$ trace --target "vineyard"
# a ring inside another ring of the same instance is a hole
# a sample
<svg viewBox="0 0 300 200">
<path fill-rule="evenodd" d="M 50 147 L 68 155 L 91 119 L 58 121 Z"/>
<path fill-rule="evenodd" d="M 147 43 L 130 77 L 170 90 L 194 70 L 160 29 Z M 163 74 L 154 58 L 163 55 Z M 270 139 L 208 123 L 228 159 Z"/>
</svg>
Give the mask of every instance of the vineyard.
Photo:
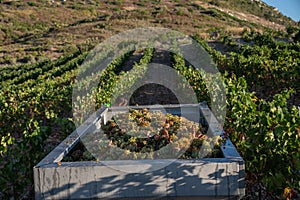
<svg viewBox="0 0 300 200">
<path fill-rule="evenodd" d="M 222 37 L 219 42 L 230 50 L 225 53 L 211 48 L 206 41 L 201 40 L 198 36 L 194 36 L 195 40 L 199 42 L 212 57 L 222 75 L 226 88 L 226 98 L 227 109 L 224 130 L 236 146 L 245 161 L 247 174 L 246 195 L 245 199 L 290 199 L 300 193 L 300 109 L 296 106 L 300 106 L 300 43 L 276 41 L 271 35 L 251 32 L 243 35 L 244 44 L 240 44 L 230 37 Z M 33 196 L 33 167 L 62 140 L 76 128 L 72 120 L 72 96 L 73 86 L 78 68 L 84 61 L 88 52 L 83 52 L 79 49 L 75 53 L 61 57 L 53 61 L 47 60 L 36 63 L 13 66 L 7 66 L 0 69 L 0 131 L 1 135 L 0 158 L 0 199 L 7 199 L 11 197 L 18 199 L 25 199 Z M 122 86 L 130 85 L 153 59 L 156 49 L 144 49 L 138 51 L 139 56 L 135 56 L 136 52 L 131 52 L 118 58 L 108 65 L 99 81 L 98 90 L 94 98 L 97 108 L 115 101 L 112 89 L 118 81 L 122 81 Z M 210 99 L 201 72 L 189 65 L 181 55 L 170 53 L 170 66 L 176 70 L 185 77 L 195 92 L 199 102 L 206 100 L 210 105 Z M 133 65 L 130 61 L 134 56 L 138 59 Z M 124 66 L 130 64 L 132 69 L 127 71 Z M 131 76 L 124 76 L 131 73 Z"/>
</svg>

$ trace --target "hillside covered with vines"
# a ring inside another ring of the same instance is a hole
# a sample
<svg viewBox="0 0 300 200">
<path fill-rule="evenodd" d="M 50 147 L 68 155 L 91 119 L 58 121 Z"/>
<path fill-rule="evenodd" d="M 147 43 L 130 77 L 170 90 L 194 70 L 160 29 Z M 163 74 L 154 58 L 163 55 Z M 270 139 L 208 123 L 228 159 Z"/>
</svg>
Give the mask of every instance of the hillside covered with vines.
<svg viewBox="0 0 300 200">
<path fill-rule="evenodd" d="M 219 42 L 230 50 L 225 53 L 220 52 L 210 47 L 207 42 L 197 36 L 193 36 L 210 54 L 221 73 L 226 89 L 226 119 L 224 129 L 246 162 L 247 197 L 276 199 L 292 197 L 299 193 L 300 187 L 300 112 L 298 107 L 300 103 L 300 42 L 285 42 L 277 41 L 268 34 L 250 32 L 245 34 L 243 38 L 246 42 L 242 44 L 229 37 L 222 38 Z M 33 197 L 33 176 L 32 168 L 63 139 L 75 129 L 72 119 L 72 87 L 74 83 L 77 69 L 82 63 L 88 54 L 79 50 L 67 56 L 63 56 L 53 61 L 47 60 L 36 63 L 4 67 L 0 69 L 0 131 L 1 135 L 0 158 L 0 198 L 16 197 L 16 199 Z M 100 80 L 98 94 L 94 97 L 98 107 L 111 103 L 112 92 L 111 88 L 126 74 L 121 68 L 132 54 L 132 52 L 119 58 L 110 64 Z M 199 102 L 204 100 L 210 102 L 206 87 L 200 72 L 191 66 L 187 66 L 181 55 L 171 54 L 171 66 L 185 77 L 196 93 Z M 144 49 L 138 61 L 133 66 L 133 70 L 143 70 L 143 66 L 151 61 L 155 49 Z"/>
</svg>

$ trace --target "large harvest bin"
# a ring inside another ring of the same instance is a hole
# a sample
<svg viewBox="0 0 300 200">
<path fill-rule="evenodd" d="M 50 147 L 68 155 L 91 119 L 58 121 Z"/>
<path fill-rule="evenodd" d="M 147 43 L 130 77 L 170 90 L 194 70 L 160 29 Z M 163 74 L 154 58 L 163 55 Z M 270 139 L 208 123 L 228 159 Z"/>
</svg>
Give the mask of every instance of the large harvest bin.
<svg viewBox="0 0 300 200">
<path fill-rule="evenodd" d="M 106 123 L 112 116 L 111 108 L 101 108 L 42 160 L 38 165 L 34 167 L 35 199 L 106 199 L 110 198 L 125 199 L 204 199 L 239 199 L 245 194 L 244 177 L 245 171 L 244 162 L 229 139 L 220 147 L 224 158 L 212 158 L 192 159 L 186 160 L 182 159 L 178 159 L 162 168 L 155 171 L 151 171 L 143 173 L 125 173 L 124 171 L 116 170 L 109 166 L 121 166 L 123 169 L 144 168 L 168 162 L 168 160 L 125 160 L 105 161 L 61 162 L 62 158 L 79 142 L 80 137 L 95 129 L 99 128 L 102 123 Z M 190 112 L 191 115 L 200 109 L 201 118 L 207 121 L 210 130 L 215 130 L 219 127 L 217 121 L 210 111 L 206 104 L 186 104 L 182 105 L 164 105 L 163 109 L 172 114 L 178 114 L 178 109 L 183 107 Z M 161 109 L 153 105 L 146 108 L 157 109 Z M 120 111 L 127 108 L 119 107 Z"/>
</svg>

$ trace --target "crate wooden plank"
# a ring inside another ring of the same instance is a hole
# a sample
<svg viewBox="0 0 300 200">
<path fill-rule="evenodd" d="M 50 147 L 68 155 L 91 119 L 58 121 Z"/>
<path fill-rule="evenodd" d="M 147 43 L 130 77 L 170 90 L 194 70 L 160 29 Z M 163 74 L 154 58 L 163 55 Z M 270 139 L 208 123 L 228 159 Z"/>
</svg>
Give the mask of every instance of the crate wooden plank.
<svg viewBox="0 0 300 200">
<path fill-rule="evenodd" d="M 106 123 L 112 116 L 114 112 L 126 112 L 129 107 L 115 107 L 111 108 L 101 108 L 41 161 L 34 169 L 35 195 L 36 199 L 65 199 L 116 198 L 125 199 L 129 198 L 144 199 L 171 197 L 174 199 L 215 199 L 238 199 L 245 194 L 244 178 L 245 174 L 244 162 L 229 139 L 220 147 L 225 158 L 209 158 L 185 160 L 178 159 L 170 163 L 170 160 L 123 160 L 95 162 L 96 161 L 72 162 L 60 162 L 65 155 L 75 146 L 82 136 L 100 127 L 101 123 Z M 216 119 L 205 104 L 187 104 L 183 105 L 164 105 L 163 107 L 167 112 L 180 115 L 183 109 L 185 116 L 190 116 L 192 120 L 199 115 L 195 112 L 200 112 L 199 120 L 204 120 L 208 123 L 211 134 L 220 134 L 219 125 Z M 126 173 L 121 170 L 117 170 L 116 165 L 122 169 L 145 169 L 159 165 L 167 163 L 164 167 L 158 170 L 142 173 Z M 154 111 L 162 108 L 155 106 L 145 106 Z M 143 107 L 130 107 L 139 109 Z"/>
<path fill-rule="evenodd" d="M 107 108 L 100 108 L 99 110 L 92 115 L 80 126 L 73 132 L 55 148 L 41 161 L 35 166 L 38 167 L 45 165 L 50 164 L 54 162 L 56 163 L 62 160 L 65 155 L 67 155 L 70 150 L 79 142 L 80 138 L 81 137 L 82 137 L 89 132 L 91 132 L 97 128 L 98 127 L 99 129 L 99 123 L 101 118 L 106 118 L 104 117 L 107 111 Z"/>
<path fill-rule="evenodd" d="M 193 161 L 177 160 L 163 168 L 156 171 L 141 173 L 126 173 L 112 168 L 105 162 L 78 162 L 71 164 L 63 163 L 59 166 L 50 166 L 41 168 L 37 168 L 40 184 L 39 194 L 35 194 L 38 199 L 68 199 L 91 198 L 107 198 L 112 197 L 116 198 L 127 197 L 136 197 L 185 196 L 197 196 L 201 197 L 210 196 L 232 196 L 239 195 L 238 190 L 236 190 L 238 173 L 235 164 L 224 159 L 218 159 L 218 162 L 211 159 Z M 126 167 L 138 167 L 145 168 L 157 161 L 151 160 L 145 160 L 141 161 L 124 161 L 110 162 L 116 165 L 126 165 Z"/>
</svg>

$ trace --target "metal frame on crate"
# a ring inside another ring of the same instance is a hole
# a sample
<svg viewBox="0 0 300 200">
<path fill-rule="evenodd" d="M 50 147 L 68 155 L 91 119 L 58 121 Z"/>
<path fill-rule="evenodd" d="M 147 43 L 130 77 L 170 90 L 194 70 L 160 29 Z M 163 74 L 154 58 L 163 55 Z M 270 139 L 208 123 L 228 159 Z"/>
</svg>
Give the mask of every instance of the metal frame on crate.
<svg viewBox="0 0 300 200">
<path fill-rule="evenodd" d="M 110 198 L 133 198 L 137 199 L 154 198 L 158 197 L 160 198 L 205 199 L 238 199 L 245 195 L 244 177 L 245 175 L 245 169 L 244 162 L 232 143 L 228 138 L 221 147 L 224 158 L 213 158 L 193 159 L 187 160 L 179 159 L 170 163 L 163 168 L 157 171 L 141 173 L 127 173 L 113 169 L 108 165 L 118 165 L 128 169 L 133 168 L 155 165 L 159 163 L 170 162 L 167 160 L 127 160 L 103 161 L 61 162 L 64 156 L 71 151 L 84 135 L 100 127 L 102 123 L 106 123 L 112 116 L 112 110 L 115 112 L 128 110 L 128 107 L 103 107 L 98 110 L 54 149 L 39 163 L 33 168 L 34 174 L 35 199 L 82 199 L 101 198 L 105 199 Z M 206 103 L 190 104 L 163 105 L 163 108 L 168 112 L 174 114 L 180 114 L 177 110 L 183 108 L 192 114 L 200 108 L 201 119 L 207 123 L 210 131 L 214 133 L 223 131 L 214 115 L 210 110 Z M 162 106 L 150 105 L 148 106 L 130 106 L 130 108 L 148 108 L 152 110 L 160 110 Z"/>
</svg>

